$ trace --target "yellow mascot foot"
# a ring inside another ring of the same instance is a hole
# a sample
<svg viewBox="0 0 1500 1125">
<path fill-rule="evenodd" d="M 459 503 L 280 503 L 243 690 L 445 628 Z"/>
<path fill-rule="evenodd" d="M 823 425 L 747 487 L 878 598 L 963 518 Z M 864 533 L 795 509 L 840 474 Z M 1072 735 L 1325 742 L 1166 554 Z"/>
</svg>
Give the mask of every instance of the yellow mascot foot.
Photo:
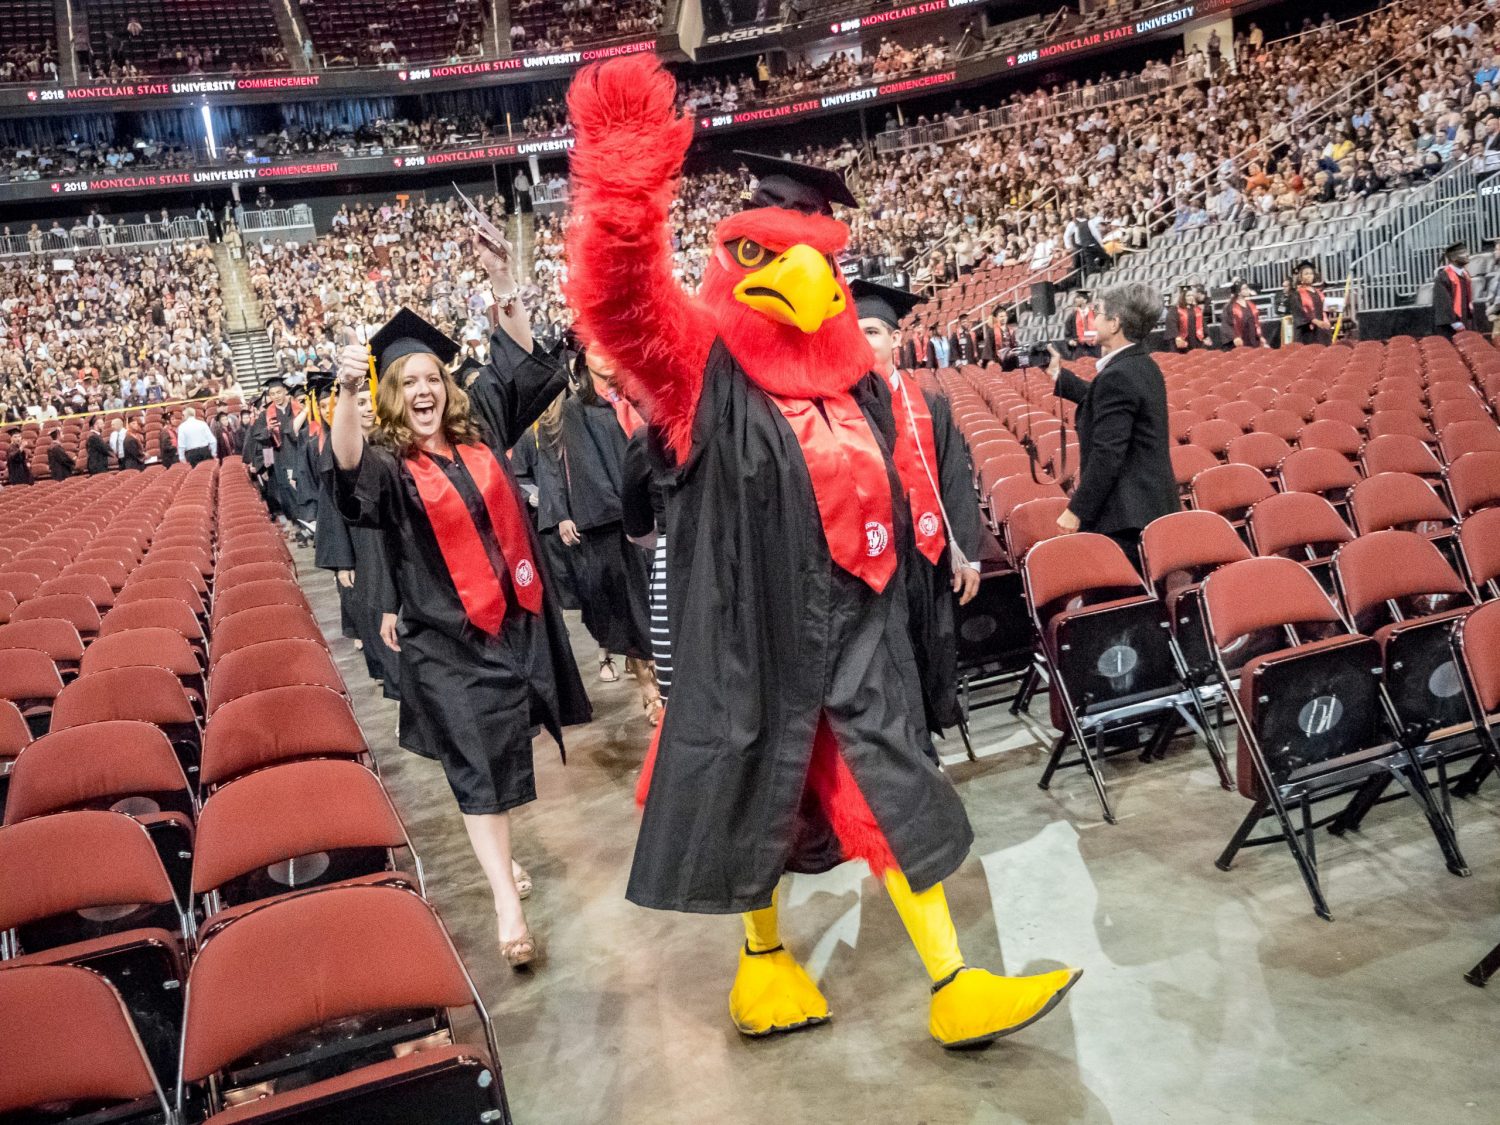
<svg viewBox="0 0 1500 1125">
<path fill-rule="evenodd" d="M 1002 977 L 983 970 L 965 968 L 935 987 L 930 1010 L 930 1032 L 942 1046 L 950 1049 L 980 1046 L 1025 1028 L 1050 1012 L 1082 975 L 1082 969 L 1067 969 L 1018 978 Z"/>
<path fill-rule="evenodd" d="M 742 945 L 738 970 L 729 1001 L 731 1017 L 737 1029 L 746 1036 L 759 1037 L 801 1029 L 826 1022 L 829 1018 L 828 1003 L 807 973 L 784 948 L 752 954 Z"/>
</svg>

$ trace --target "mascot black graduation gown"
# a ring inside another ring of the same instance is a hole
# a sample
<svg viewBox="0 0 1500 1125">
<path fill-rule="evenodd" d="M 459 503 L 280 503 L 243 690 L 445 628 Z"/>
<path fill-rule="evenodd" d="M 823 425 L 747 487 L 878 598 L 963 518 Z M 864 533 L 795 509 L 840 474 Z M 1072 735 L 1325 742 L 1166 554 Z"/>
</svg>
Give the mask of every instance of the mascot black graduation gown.
<svg viewBox="0 0 1500 1125">
<path fill-rule="evenodd" d="M 927 752 L 926 718 L 909 635 L 902 559 L 911 541 L 905 499 L 891 463 L 889 410 L 855 389 L 873 364 L 836 263 L 850 234 L 831 206 L 855 202 L 839 174 L 743 153 L 758 181 L 748 208 L 718 224 L 699 295 L 685 295 L 673 277 L 670 212 L 694 122 L 675 113 L 675 84 L 655 59 L 637 57 L 589 66 L 575 78 L 568 101 L 575 132 L 567 294 L 583 337 L 612 358 L 667 454 L 668 597 L 675 679 L 662 725 L 627 896 L 643 906 L 707 913 L 741 912 L 746 936 L 728 1006 L 736 1028 L 754 1037 L 826 1021 L 828 1002 L 778 937 L 776 891 L 780 876 L 860 857 L 882 878 L 932 981 L 929 1030 L 943 1046 L 969 1046 L 1018 1030 L 1048 1012 L 1079 976 L 1075 969 L 1011 979 L 965 967 L 940 881 L 962 863 L 973 836 L 959 798 Z"/>
</svg>

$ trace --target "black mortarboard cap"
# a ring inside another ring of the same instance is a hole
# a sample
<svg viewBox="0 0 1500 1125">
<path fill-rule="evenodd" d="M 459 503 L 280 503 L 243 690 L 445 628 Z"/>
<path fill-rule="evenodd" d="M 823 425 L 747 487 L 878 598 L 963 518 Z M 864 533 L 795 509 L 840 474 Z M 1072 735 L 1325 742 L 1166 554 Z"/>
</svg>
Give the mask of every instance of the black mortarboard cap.
<svg viewBox="0 0 1500 1125">
<path fill-rule="evenodd" d="M 748 207 L 780 207 L 805 213 L 831 215 L 833 202 L 856 208 L 858 203 L 840 172 L 798 162 L 740 150 L 734 152 L 759 181 L 749 200 Z"/>
<path fill-rule="evenodd" d="M 849 286 L 856 302 L 858 319 L 873 318 L 882 320 L 893 328 L 897 327 L 903 318 L 922 302 L 923 298 L 907 291 L 856 278 Z"/>
<path fill-rule="evenodd" d="M 377 362 L 377 369 L 383 373 L 392 362 L 407 355 L 424 353 L 434 355 L 445 368 L 459 354 L 460 346 L 423 318 L 403 306 L 370 340 L 369 347 Z"/>
<path fill-rule="evenodd" d="M 262 390 L 267 391 L 278 386 L 285 388 L 290 388 L 286 378 L 279 374 L 273 374 L 264 380 Z"/>
<path fill-rule="evenodd" d="M 1311 259 L 1305 259 L 1298 262 L 1294 268 L 1298 272 L 1305 268 L 1313 269 L 1316 274 L 1317 267 Z"/>
<path fill-rule="evenodd" d="M 309 371 L 306 377 L 307 388 L 321 398 L 331 394 L 336 380 L 334 374 L 330 371 Z"/>
<path fill-rule="evenodd" d="M 1467 252 L 1468 248 L 1467 244 L 1463 241 L 1459 241 L 1447 247 L 1444 252 L 1446 258 L 1451 258 L 1460 251 Z"/>
</svg>

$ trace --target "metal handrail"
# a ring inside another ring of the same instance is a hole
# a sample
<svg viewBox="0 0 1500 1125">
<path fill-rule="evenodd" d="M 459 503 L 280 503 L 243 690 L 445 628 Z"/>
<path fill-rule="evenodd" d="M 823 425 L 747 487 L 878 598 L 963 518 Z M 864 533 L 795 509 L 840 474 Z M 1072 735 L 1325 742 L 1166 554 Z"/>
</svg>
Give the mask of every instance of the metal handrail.
<svg viewBox="0 0 1500 1125">
<path fill-rule="evenodd" d="M 240 230 L 244 234 L 315 226 L 311 208 L 305 204 L 296 204 L 289 208 L 247 209 L 242 206 L 236 209 L 236 217 Z"/>
<path fill-rule="evenodd" d="M 48 231 L 0 236 L 0 257 L 49 256 L 64 258 L 81 251 L 114 251 L 135 249 L 167 243 L 206 242 L 209 235 L 207 222 L 200 220 L 180 217 L 171 219 L 165 224 L 153 222 L 94 227 L 80 226 L 60 235 Z"/>
</svg>

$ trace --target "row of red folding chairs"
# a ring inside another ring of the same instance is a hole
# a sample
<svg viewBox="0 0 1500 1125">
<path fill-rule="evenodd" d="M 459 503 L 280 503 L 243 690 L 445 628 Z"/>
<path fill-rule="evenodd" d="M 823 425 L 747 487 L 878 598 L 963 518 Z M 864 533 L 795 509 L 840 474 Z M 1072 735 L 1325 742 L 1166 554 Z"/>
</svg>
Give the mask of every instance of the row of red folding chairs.
<svg viewBox="0 0 1500 1125">
<path fill-rule="evenodd" d="M 267 557 L 212 571 L 201 710 L 165 647 L 140 646 L 125 663 L 96 670 L 86 649 L 79 674 L 55 700 L 49 732 L 26 745 L 15 761 L 0 842 L 0 928 L 12 933 L 21 967 L 84 967 L 121 986 L 118 994 L 99 991 L 67 1039 L 32 1043 L 57 1064 L 0 1087 L 0 1113 L 8 1107 L 105 1097 L 124 1102 L 127 1120 L 171 1111 L 181 1119 L 362 1121 L 397 1104 L 426 1121 L 508 1119 L 492 1028 L 439 921 L 424 901 L 420 865 L 385 791 L 279 535 L 242 470 L 225 470 L 217 516 L 217 560 L 255 549 Z M 489 1040 L 487 1051 L 453 1045 L 447 1008 L 477 1006 Z M 7 985 L 23 1000 L 39 989 L 90 986 L 12 976 L 22 968 L 0 968 L 0 1021 L 7 1019 Z M 89 1068 L 102 1050 L 119 1064 L 117 1085 L 101 1090 Z M 330 966 L 297 990 L 284 987 L 309 961 Z M 247 582 L 226 584 L 227 575 L 249 566 L 263 568 Z M 164 627 L 178 656 L 189 638 Z M 416 875 L 403 873 L 395 857 L 409 853 Z M 88 1049 L 74 1053 L 83 1026 Z M 315 1035 L 329 1021 L 338 1034 Z M 372 1037 L 349 1036 L 357 1024 Z"/>
<path fill-rule="evenodd" d="M 1293 852 L 1319 915 L 1331 917 L 1320 886 L 1312 834 L 1326 824 L 1339 831 L 1355 827 L 1394 782 L 1414 798 L 1452 871 L 1467 874 L 1453 826 L 1446 769 L 1458 762 L 1476 758 L 1457 790 L 1473 791 L 1500 761 L 1500 601 L 1475 606 L 1475 594 L 1435 544 L 1415 532 L 1380 531 L 1345 542 L 1329 559 L 1254 557 L 1234 527 L 1212 512 L 1182 512 L 1156 520 L 1143 536 L 1145 579 L 1115 542 L 1099 535 L 1057 537 L 1034 546 L 1023 561 L 1023 576 L 1060 735 L 1042 777 L 1044 789 L 1060 766 L 1079 763 L 1087 769 L 1107 818 L 1113 817 L 1102 771 L 1110 730 L 1166 714 L 1144 757 L 1159 757 L 1180 713 L 1200 729 L 1227 788 L 1222 749 L 1206 713 L 1212 701 L 1228 701 L 1238 730 L 1237 788 L 1253 805 L 1218 861 L 1225 870 L 1262 820 L 1280 830 L 1253 843 L 1285 842 Z M 1339 801 L 1338 814 L 1315 822 L 1312 809 L 1324 801 Z M 1075 763 L 1061 760 L 1070 745 L 1079 751 Z M 1327 588 L 1316 573 L 1325 566 Z"/>
</svg>

